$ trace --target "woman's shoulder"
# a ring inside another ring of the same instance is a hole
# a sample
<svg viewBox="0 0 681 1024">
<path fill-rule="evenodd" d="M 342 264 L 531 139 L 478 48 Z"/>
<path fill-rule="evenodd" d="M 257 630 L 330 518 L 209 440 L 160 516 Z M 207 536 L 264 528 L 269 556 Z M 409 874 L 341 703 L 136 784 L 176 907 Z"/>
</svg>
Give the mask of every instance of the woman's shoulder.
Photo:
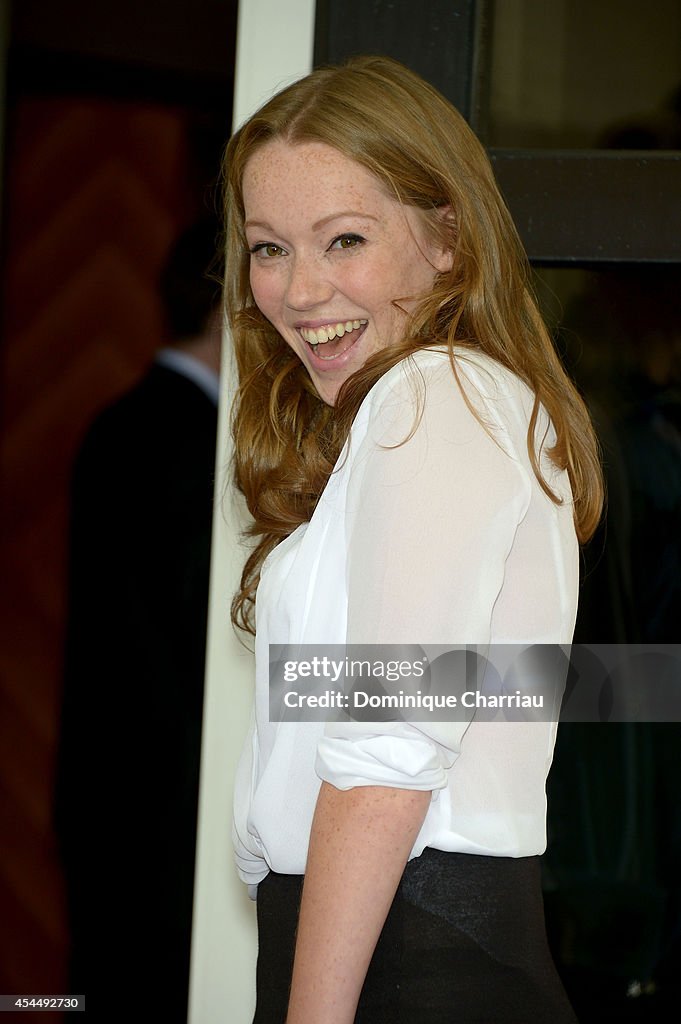
<svg viewBox="0 0 681 1024">
<path fill-rule="evenodd" d="M 363 446 L 396 447 L 413 438 L 425 443 L 428 437 L 449 438 L 451 442 L 483 445 L 481 449 L 494 456 L 494 449 L 501 450 L 515 462 L 525 464 L 527 460 L 527 441 L 534 403 L 534 394 L 516 374 L 482 351 L 461 347 L 454 350 L 453 361 L 447 348 L 434 346 L 418 350 L 394 365 L 375 383 L 359 409 L 350 434 L 348 450 L 343 454 L 353 460 Z M 541 411 L 536 428 L 536 436 L 552 442 L 553 434 L 549 421 Z"/>
<path fill-rule="evenodd" d="M 525 421 L 529 419 L 535 397 L 524 382 L 512 371 L 481 350 L 465 347 L 454 348 L 453 360 L 446 346 L 433 346 L 420 349 L 391 367 L 373 386 L 367 395 L 360 410 L 370 417 L 381 409 L 400 409 L 404 412 L 422 407 L 424 402 L 466 403 L 482 413 L 491 406 L 498 410 L 511 404 Z"/>
</svg>

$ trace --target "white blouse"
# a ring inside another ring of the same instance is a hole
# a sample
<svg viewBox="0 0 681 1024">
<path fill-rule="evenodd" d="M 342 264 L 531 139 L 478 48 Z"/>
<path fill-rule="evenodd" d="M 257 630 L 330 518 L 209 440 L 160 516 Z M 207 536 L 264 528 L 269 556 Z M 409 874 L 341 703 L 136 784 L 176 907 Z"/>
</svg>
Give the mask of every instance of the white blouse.
<svg viewBox="0 0 681 1024">
<path fill-rule="evenodd" d="M 410 856 L 418 856 L 425 847 L 476 854 L 521 857 L 545 850 L 546 780 L 553 753 L 556 725 L 552 722 L 450 722 L 329 723 L 269 721 L 268 644 L 413 643 L 423 645 L 570 643 L 574 626 L 578 583 L 578 553 L 569 480 L 545 455 L 555 436 L 546 416 L 541 416 L 536 435 L 544 478 L 563 503 L 557 506 L 542 490 L 527 455 L 527 432 L 534 396 L 518 378 L 482 353 L 460 350 L 457 355 L 458 374 L 473 412 L 457 384 L 446 351 L 430 348 L 396 365 L 375 384 L 359 409 L 344 450 L 311 519 L 278 545 L 263 565 L 256 606 L 256 687 L 254 722 L 239 763 L 235 792 L 234 839 L 239 875 L 254 886 L 269 872 L 304 874 L 313 812 L 322 779 L 341 789 L 365 784 L 433 791 L 433 799 Z"/>
</svg>

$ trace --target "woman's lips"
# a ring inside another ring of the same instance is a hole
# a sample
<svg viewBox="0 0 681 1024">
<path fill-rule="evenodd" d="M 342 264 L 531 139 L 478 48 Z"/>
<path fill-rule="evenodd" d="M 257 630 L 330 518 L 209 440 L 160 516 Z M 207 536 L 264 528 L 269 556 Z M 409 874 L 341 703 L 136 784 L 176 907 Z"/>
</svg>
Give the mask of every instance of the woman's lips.
<svg viewBox="0 0 681 1024">
<path fill-rule="evenodd" d="M 367 323 L 366 319 L 353 318 L 353 319 L 340 322 L 331 322 L 315 326 L 303 326 L 299 328 L 301 334 L 306 342 L 314 347 L 319 344 L 325 344 L 337 338 L 341 338 L 346 334 L 358 329 Z"/>
<path fill-rule="evenodd" d="M 316 328 L 304 327 L 298 329 L 307 345 L 314 368 L 330 370 L 338 366 L 344 355 L 352 349 L 363 333 L 368 323 L 366 319 L 332 323 Z M 310 340 L 314 337 L 315 341 Z"/>
</svg>

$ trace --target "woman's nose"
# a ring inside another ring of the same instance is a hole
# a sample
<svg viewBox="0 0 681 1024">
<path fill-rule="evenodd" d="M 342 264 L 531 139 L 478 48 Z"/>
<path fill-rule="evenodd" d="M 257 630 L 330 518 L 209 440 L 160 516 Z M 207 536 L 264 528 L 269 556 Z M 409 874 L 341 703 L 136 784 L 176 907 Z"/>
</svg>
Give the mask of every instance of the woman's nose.
<svg viewBox="0 0 681 1024">
<path fill-rule="evenodd" d="M 296 310 L 308 310 L 323 303 L 329 299 L 333 293 L 333 286 L 328 278 L 327 269 L 318 259 L 296 256 L 291 260 L 287 285 L 286 301 L 289 307 Z"/>
</svg>

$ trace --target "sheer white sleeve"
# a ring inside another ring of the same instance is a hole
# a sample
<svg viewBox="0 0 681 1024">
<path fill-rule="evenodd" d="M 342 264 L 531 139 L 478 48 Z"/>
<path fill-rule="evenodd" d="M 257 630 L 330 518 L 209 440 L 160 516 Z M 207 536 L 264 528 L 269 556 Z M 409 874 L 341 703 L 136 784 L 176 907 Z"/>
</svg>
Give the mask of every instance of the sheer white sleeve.
<svg viewBox="0 0 681 1024">
<path fill-rule="evenodd" d="M 518 444 L 526 444 L 527 410 L 500 367 L 499 377 L 474 361 L 458 361 L 460 380 L 481 421 L 470 409 L 445 354 L 432 352 L 425 364 L 406 361 L 386 375 L 367 399 L 366 429 L 358 443 L 351 437 L 347 525 L 348 644 L 488 644 L 494 607 L 503 584 L 506 561 L 529 503 L 531 488 L 527 470 L 518 456 Z M 316 766 L 318 775 L 342 790 L 357 785 L 380 785 L 419 790 L 435 790 L 446 786 L 446 772 L 456 760 L 468 722 L 329 723 L 319 746 Z"/>
</svg>

